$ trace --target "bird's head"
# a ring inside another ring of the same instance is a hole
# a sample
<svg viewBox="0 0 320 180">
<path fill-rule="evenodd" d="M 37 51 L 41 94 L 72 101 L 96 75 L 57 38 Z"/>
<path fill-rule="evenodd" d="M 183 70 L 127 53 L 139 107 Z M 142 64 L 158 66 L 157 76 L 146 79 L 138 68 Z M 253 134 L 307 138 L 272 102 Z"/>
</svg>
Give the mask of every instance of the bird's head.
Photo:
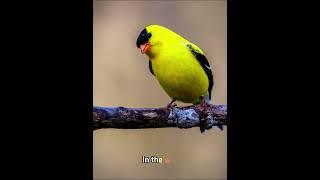
<svg viewBox="0 0 320 180">
<path fill-rule="evenodd" d="M 168 35 L 173 33 L 172 31 L 164 27 L 157 25 L 149 25 L 142 30 L 138 36 L 136 43 L 137 48 L 140 48 L 142 54 L 146 54 L 150 57 L 151 56 L 155 56 L 160 50 L 163 44 L 167 43 L 168 37 Z"/>
<path fill-rule="evenodd" d="M 146 30 L 148 29 L 146 28 L 144 28 L 140 33 L 137 39 L 136 44 L 137 48 L 140 48 L 141 49 L 141 53 L 144 54 L 150 51 L 151 45 L 151 41 L 150 43 L 152 36 L 152 34 Z"/>
</svg>

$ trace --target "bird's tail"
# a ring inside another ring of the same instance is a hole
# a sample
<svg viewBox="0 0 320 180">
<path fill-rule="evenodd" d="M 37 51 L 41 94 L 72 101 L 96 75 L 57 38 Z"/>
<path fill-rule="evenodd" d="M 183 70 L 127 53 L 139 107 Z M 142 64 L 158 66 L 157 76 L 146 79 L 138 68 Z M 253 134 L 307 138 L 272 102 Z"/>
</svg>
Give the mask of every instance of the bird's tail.
<svg viewBox="0 0 320 180">
<path fill-rule="evenodd" d="M 204 98 L 206 103 L 211 104 L 212 104 L 211 100 L 212 100 L 210 97 L 209 92 Z"/>
</svg>

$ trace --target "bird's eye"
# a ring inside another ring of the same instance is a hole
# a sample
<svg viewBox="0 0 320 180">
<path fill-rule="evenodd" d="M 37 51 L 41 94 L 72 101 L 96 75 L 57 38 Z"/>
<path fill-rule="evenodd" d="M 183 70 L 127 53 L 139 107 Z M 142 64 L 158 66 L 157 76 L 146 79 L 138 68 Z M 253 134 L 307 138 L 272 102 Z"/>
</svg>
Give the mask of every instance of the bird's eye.
<svg viewBox="0 0 320 180">
<path fill-rule="evenodd" d="M 148 38 L 151 38 L 152 34 L 150 33 L 147 34 Z"/>
</svg>

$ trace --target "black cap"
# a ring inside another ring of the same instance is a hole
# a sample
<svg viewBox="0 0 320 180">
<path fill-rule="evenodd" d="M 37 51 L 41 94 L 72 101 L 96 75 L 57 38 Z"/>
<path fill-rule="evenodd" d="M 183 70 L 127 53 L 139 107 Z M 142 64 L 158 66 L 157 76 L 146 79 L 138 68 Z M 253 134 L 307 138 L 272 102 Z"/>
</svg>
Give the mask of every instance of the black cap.
<svg viewBox="0 0 320 180">
<path fill-rule="evenodd" d="M 137 48 L 139 48 L 141 44 L 147 43 L 148 42 L 150 37 L 151 37 L 151 33 L 147 33 L 147 30 L 145 29 L 143 29 L 140 33 L 137 39 L 136 44 Z"/>
</svg>

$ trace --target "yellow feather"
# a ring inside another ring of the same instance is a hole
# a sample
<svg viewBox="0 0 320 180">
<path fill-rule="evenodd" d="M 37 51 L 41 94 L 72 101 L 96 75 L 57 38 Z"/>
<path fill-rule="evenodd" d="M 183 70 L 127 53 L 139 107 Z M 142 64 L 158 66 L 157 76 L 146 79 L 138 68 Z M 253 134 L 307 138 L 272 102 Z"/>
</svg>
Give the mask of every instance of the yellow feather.
<svg viewBox="0 0 320 180">
<path fill-rule="evenodd" d="M 202 50 L 179 35 L 172 31 L 163 27 L 156 25 L 151 25 L 146 28 L 153 36 L 148 40 L 151 44 L 150 52 L 146 52 L 152 63 L 152 67 L 156 77 L 162 87 L 171 98 L 180 101 L 187 103 L 193 103 L 199 100 L 199 97 L 207 94 L 209 83 L 207 75 L 195 57 L 190 51 L 186 45 L 191 44 L 198 51 L 203 54 Z"/>
</svg>

